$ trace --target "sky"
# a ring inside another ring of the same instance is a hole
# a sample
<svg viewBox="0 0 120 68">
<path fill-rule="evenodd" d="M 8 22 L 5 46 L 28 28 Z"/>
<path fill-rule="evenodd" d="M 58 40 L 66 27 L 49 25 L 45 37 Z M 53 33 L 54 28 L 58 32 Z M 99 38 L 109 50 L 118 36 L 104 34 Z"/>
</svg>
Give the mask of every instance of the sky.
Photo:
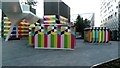
<svg viewBox="0 0 120 68">
<path fill-rule="evenodd" d="M 95 26 L 100 26 L 100 0 L 61 0 L 64 1 L 69 7 L 70 5 L 71 11 L 71 16 L 75 16 L 73 15 L 78 14 L 91 13 L 95 13 Z"/>
</svg>

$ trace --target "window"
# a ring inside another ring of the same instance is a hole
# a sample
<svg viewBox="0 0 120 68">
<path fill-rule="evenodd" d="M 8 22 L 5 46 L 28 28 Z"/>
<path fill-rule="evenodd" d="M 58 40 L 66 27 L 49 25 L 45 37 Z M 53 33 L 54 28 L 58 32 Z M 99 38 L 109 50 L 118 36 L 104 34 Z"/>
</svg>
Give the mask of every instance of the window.
<svg viewBox="0 0 120 68">
<path fill-rule="evenodd" d="M 119 6 L 116 6 L 116 10 L 118 7 Z"/>
<path fill-rule="evenodd" d="M 111 15 L 111 19 L 113 16 L 114 15 Z"/>
<path fill-rule="evenodd" d="M 115 12 L 115 16 L 117 16 L 117 12 Z"/>
</svg>

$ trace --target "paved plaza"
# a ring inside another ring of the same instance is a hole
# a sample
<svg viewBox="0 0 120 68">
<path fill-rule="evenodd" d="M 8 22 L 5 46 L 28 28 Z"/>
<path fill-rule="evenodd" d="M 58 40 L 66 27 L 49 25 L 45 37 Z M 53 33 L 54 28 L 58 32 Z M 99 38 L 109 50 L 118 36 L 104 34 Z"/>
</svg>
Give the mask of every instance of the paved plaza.
<svg viewBox="0 0 120 68">
<path fill-rule="evenodd" d="M 7 42 L 3 41 L 2 42 L 2 65 L 5 66 L 90 66 L 103 62 L 113 59 L 118 58 L 118 42 L 114 41 L 110 41 L 110 43 L 108 44 L 94 44 L 84 43 L 84 41 L 79 39 L 76 40 L 76 43 L 75 50 L 48 50 L 34 49 L 33 47 L 29 46 L 27 46 L 28 42 L 27 39 L 24 39 L 20 40 L 11 40 Z"/>
</svg>

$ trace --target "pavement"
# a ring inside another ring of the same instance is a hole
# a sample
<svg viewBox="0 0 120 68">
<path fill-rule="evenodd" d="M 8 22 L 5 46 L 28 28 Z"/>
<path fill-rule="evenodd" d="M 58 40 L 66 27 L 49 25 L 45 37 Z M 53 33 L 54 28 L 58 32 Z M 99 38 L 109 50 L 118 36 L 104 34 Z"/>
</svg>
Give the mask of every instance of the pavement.
<svg viewBox="0 0 120 68">
<path fill-rule="evenodd" d="M 118 58 L 118 42 L 116 41 L 110 41 L 111 44 L 94 44 L 84 43 L 84 41 L 79 39 L 76 40 L 76 43 L 75 50 L 51 50 L 35 49 L 32 47 L 31 46 L 27 46 L 28 43 L 27 39 L 24 39 L 20 40 L 11 40 L 7 42 L 3 41 L 2 42 L 2 66 L 90 66 L 103 62 L 113 59 Z"/>
</svg>

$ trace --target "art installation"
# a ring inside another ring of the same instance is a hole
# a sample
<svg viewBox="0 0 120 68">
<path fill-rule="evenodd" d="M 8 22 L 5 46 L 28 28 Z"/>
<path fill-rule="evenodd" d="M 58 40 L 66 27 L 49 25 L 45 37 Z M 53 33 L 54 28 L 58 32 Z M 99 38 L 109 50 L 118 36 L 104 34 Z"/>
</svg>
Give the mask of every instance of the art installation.
<svg viewBox="0 0 120 68">
<path fill-rule="evenodd" d="M 67 24 L 68 20 L 68 19 L 62 16 L 54 15 L 48 15 L 44 16 L 44 24 Z"/>
<path fill-rule="evenodd" d="M 91 43 L 108 43 L 110 40 L 110 30 L 108 28 L 104 27 L 93 27 L 89 28 L 85 28 L 84 31 L 84 41 Z"/>
<path fill-rule="evenodd" d="M 19 23 L 21 24 L 18 25 L 18 37 L 20 38 L 24 37 L 28 37 L 29 33 L 28 35 L 29 31 L 29 26 L 30 24 L 24 19 L 25 20 L 21 20 L 23 21 Z"/>
<path fill-rule="evenodd" d="M 2 24 L 3 26 L 3 38 L 7 38 L 6 37 L 9 31 L 11 24 L 10 19 L 9 21 L 8 17 L 4 17 L 4 23 Z M 13 29 L 12 34 L 11 32 L 10 38 L 15 37 L 16 37 L 16 26 L 14 26 Z"/>
<path fill-rule="evenodd" d="M 55 15 L 51 16 L 53 15 L 48 16 L 50 15 L 44 17 L 44 24 L 38 25 L 40 26 L 35 26 L 35 28 L 33 27 L 29 28 L 29 44 L 33 44 L 35 48 L 42 49 L 71 49 L 69 50 L 74 49 L 75 43 L 75 27 L 71 25 L 66 25 L 68 22 L 66 18 L 65 20 L 65 18 L 61 16 L 59 18 L 55 18 L 58 16 Z M 58 20 L 55 22 L 50 22 L 53 20 Z"/>
<path fill-rule="evenodd" d="M 29 31 L 29 24 L 26 20 L 22 20 L 18 26 L 18 34 L 18 38 L 27 37 L 28 37 L 29 33 L 28 35 Z M 11 24 L 10 19 L 9 21 L 8 17 L 4 17 L 3 30 L 3 38 L 7 38 L 6 37 L 9 31 Z M 17 34 L 17 27 L 15 26 L 14 25 L 12 32 L 10 36 L 10 38 L 14 38 L 12 37 L 16 38 Z"/>
</svg>

